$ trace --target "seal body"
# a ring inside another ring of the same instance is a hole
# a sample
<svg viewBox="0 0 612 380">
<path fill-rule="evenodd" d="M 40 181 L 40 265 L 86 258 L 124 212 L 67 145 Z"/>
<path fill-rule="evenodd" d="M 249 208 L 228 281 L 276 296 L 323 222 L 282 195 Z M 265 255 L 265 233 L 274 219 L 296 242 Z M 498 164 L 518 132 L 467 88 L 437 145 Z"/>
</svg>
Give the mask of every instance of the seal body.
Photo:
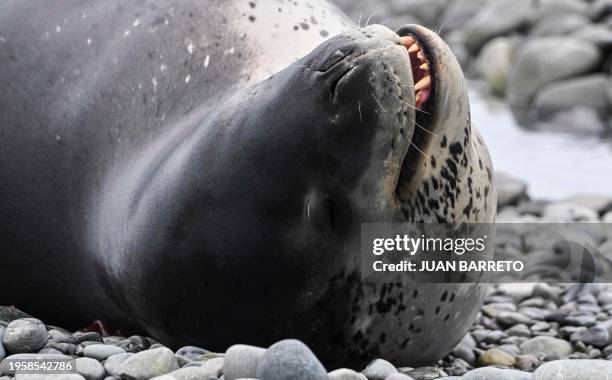
<svg viewBox="0 0 612 380">
<path fill-rule="evenodd" d="M 5 225 L 0 231 L 0 247 L 5 284 L 0 303 L 16 305 L 53 322 L 75 327 L 96 319 L 143 330 L 170 345 L 196 344 L 217 351 L 239 342 L 265 346 L 281 338 L 296 337 L 306 341 L 331 366 L 360 363 L 379 355 L 402 364 L 426 363 L 442 355 L 463 336 L 477 310 L 483 291 L 478 284 L 364 286 L 359 277 L 359 254 L 349 242 L 357 239 L 361 222 L 492 222 L 495 211 L 490 161 L 481 138 L 470 126 L 466 84 L 455 60 L 436 34 L 414 26 L 395 33 L 381 26 L 356 27 L 334 7 L 323 1 L 290 2 L 276 1 L 66 1 L 46 6 L 22 0 L 0 4 L 0 135 L 5 143 L 0 153 L 0 214 Z M 431 96 L 423 113 L 414 109 L 413 71 L 400 35 L 417 37 L 432 66 Z M 441 340 L 440 325 L 453 332 Z"/>
</svg>

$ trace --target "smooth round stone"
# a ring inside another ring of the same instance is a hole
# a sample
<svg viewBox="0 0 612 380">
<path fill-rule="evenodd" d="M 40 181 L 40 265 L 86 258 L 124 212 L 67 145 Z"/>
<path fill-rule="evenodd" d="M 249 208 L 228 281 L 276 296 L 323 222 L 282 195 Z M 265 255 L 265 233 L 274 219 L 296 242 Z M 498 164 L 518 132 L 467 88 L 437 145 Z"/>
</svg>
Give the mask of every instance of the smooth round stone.
<svg viewBox="0 0 612 380">
<path fill-rule="evenodd" d="M 330 380 L 367 380 L 367 378 L 362 374 L 350 369 L 342 368 L 333 371 L 328 374 Z"/>
<path fill-rule="evenodd" d="M 224 357 L 217 357 L 205 361 L 200 367 L 205 375 L 205 377 L 209 377 L 216 378 L 220 377 L 223 371 L 224 363 Z"/>
<path fill-rule="evenodd" d="M 569 315 L 560 321 L 565 325 L 576 326 L 580 327 L 584 326 L 588 327 L 596 324 L 596 318 L 592 315 Z"/>
<path fill-rule="evenodd" d="M 485 305 L 481 309 L 482 312 L 492 318 L 496 318 L 502 311 L 510 311 L 515 312 L 517 309 L 516 304 L 507 302 L 509 303 L 493 303 Z"/>
<path fill-rule="evenodd" d="M 5 328 L 1 326 L 0 327 L 0 361 L 6 357 L 6 351 L 3 344 L 3 337 L 5 332 Z"/>
<path fill-rule="evenodd" d="M 608 329 L 602 326 L 597 325 L 586 329 L 582 329 L 571 334 L 570 338 L 571 342 L 580 341 L 588 345 L 602 348 L 606 346 L 610 343 L 610 335 Z"/>
<path fill-rule="evenodd" d="M 54 354 L 63 355 L 63 353 L 55 348 L 46 347 L 38 351 L 38 354 Z"/>
<path fill-rule="evenodd" d="M 91 358 L 82 357 L 75 359 L 76 372 L 82 376 L 87 380 L 103 380 L 106 374 L 102 364 L 96 360 Z"/>
<path fill-rule="evenodd" d="M 516 369 L 518 369 L 522 371 L 527 371 L 531 372 L 534 368 L 536 368 L 539 363 L 539 359 L 532 355 L 518 355 L 515 357 L 515 361 L 516 360 L 514 365 Z"/>
<path fill-rule="evenodd" d="M 6 350 L 10 353 L 30 353 L 35 352 L 44 347 L 47 342 L 48 338 L 46 327 L 40 320 L 33 318 L 22 318 L 10 322 L 6 328 L 2 341 Z"/>
<path fill-rule="evenodd" d="M 497 203 L 499 208 L 501 207 L 518 204 L 520 201 L 528 198 L 527 193 L 527 185 L 524 181 L 505 173 L 501 172 L 496 174 L 495 179 L 494 178 L 498 198 Z M 503 76 L 503 79 L 490 79 L 493 80 L 504 81 L 495 85 L 504 88 L 499 88 L 500 91 L 505 90 L 506 80 L 508 73 L 504 70 L 503 74 L 496 73 L 497 76 Z M 493 53 L 497 54 L 500 52 L 496 51 Z M 482 51 L 486 54 L 486 49 Z M 489 59 L 491 58 L 484 57 L 484 59 Z"/>
<path fill-rule="evenodd" d="M 469 364 L 464 360 L 459 358 L 455 358 L 450 364 L 449 366 L 445 367 L 444 371 L 448 374 L 456 376 L 460 376 L 468 372 L 469 372 L 469 370 L 473 369 L 473 366 Z"/>
<path fill-rule="evenodd" d="M 135 354 L 131 353 L 123 353 L 121 354 L 117 354 L 110 357 L 104 361 L 103 366 L 105 370 L 108 374 L 118 378 L 119 374 L 120 364 Z"/>
<path fill-rule="evenodd" d="M 210 351 L 197 347 L 193 346 L 185 346 L 176 351 L 175 355 L 177 359 L 179 366 L 183 366 L 193 361 L 202 360 L 202 356 L 206 354 L 210 353 Z"/>
<path fill-rule="evenodd" d="M 452 352 L 452 353 L 455 357 L 460 358 L 464 360 L 471 365 L 473 365 L 475 361 L 476 358 L 472 348 L 463 343 L 461 343 L 455 347 Z"/>
<path fill-rule="evenodd" d="M 85 380 L 85 378 L 79 374 L 69 373 L 64 374 L 16 374 L 14 380 Z"/>
<path fill-rule="evenodd" d="M 573 351 L 572 345 L 568 342 L 564 340 L 546 336 L 539 336 L 521 343 L 520 347 L 522 354 L 538 356 L 538 354 L 557 355 L 570 355 Z"/>
<path fill-rule="evenodd" d="M 508 84 L 508 100 L 511 106 L 524 111 L 528 106 L 536 92 L 545 85 L 563 78 L 575 76 L 589 72 L 597 66 L 601 59 L 601 53 L 595 45 L 581 40 L 564 36 L 554 36 L 534 39 L 527 42 L 518 49 L 516 58 L 511 68 Z M 549 211 L 545 210 L 544 217 L 551 221 L 563 221 L 551 217 L 559 214 L 547 215 Z M 579 61 L 571 61 L 571 56 L 581 56 Z M 518 117 L 524 119 L 525 114 L 517 114 Z M 563 45 L 564 49 L 558 49 L 559 44 Z M 561 215 L 567 215 L 564 211 Z"/>
<path fill-rule="evenodd" d="M 83 356 L 90 357 L 96 359 L 100 361 L 104 360 L 114 355 L 125 353 L 125 350 L 119 347 L 113 345 L 105 344 L 92 344 L 87 346 L 83 350 Z"/>
<path fill-rule="evenodd" d="M 76 339 L 77 343 L 81 343 L 87 341 L 103 343 L 103 339 L 102 337 L 99 333 L 95 332 L 78 332 L 73 334 L 73 337 Z"/>
<path fill-rule="evenodd" d="M 523 324 L 517 324 L 505 331 L 509 336 L 528 337 L 532 336 L 531 335 L 531 331 L 527 325 Z"/>
<path fill-rule="evenodd" d="M 504 366 L 510 367 L 514 365 L 516 360 L 512 355 L 500 349 L 496 348 L 491 348 L 479 356 L 478 361 L 479 366 L 499 365 Z"/>
<path fill-rule="evenodd" d="M 68 343 L 64 343 L 48 342 L 45 347 L 46 348 L 52 348 L 57 350 L 64 354 L 71 355 L 75 354 L 77 346 L 74 344 Z"/>
<path fill-rule="evenodd" d="M 603 305 L 608 304 L 612 304 L 612 291 L 603 291 L 605 292 L 601 292 L 597 297 L 598 302 Z"/>
<path fill-rule="evenodd" d="M 367 367 L 361 372 L 370 380 L 383 380 L 392 374 L 398 372 L 396 368 L 389 362 L 383 359 L 375 359 L 367 365 Z"/>
<path fill-rule="evenodd" d="M 593 360 L 587 359 L 585 360 L 561 360 L 545 363 L 536 369 L 534 373 L 533 380 L 552 380 L 559 379 L 561 374 L 564 380 L 609 380 L 612 376 L 612 362 L 604 360 Z"/>
<path fill-rule="evenodd" d="M 548 284 L 544 283 L 539 283 L 534 287 L 533 292 L 533 296 L 538 296 L 550 300 L 557 300 L 560 294 L 560 290 Z"/>
<path fill-rule="evenodd" d="M 527 372 L 520 371 L 511 369 L 501 369 L 493 367 L 483 367 L 471 371 L 462 376 L 461 380 L 528 380 L 532 380 L 532 374 Z"/>
<path fill-rule="evenodd" d="M 496 320 L 500 325 L 508 327 L 520 324 L 530 325 L 533 324 L 533 320 L 527 316 L 523 314 L 518 312 L 506 311 L 502 311 L 497 314 Z"/>
<path fill-rule="evenodd" d="M 125 339 L 119 339 L 121 340 L 115 344 L 122 348 L 127 352 L 138 352 L 150 348 L 150 342 L 146 338 L 136 335 L 135 335 Z"/>
<path fill-rule="evenodd" d="M 303 343 L 297 340 L 284 340 L 274 344 L 267 349 L 261 360 L 257 370 L 257 378 L 263 380 L 282 380 L 286 379 L 301 380 L 323 380 L 327 379 L 327 372 L 321 363 L 307 346 Z"/>
<path fill-rule="evenodd" d="M 511 297 L 516 303 L 532 296 L 536 283 L 504 283 L 497 287 L 498 291 L 502 294 Z"/>
<path fill-rule="evenodd" d="M 210 379 L 210 372 L 206 369 L 199 366 L 189 366 L 174 371 L 164 375 L 159 376 L 152 378 L 155 380 L 193 380 Z"/>
<path fill-rule="evenodd" d="M 49 341 L 49 342 L 60 343 L 65 343 L 74 344 L 78 343 L 76 338 L 72 335 L 63 331 L 61 331 L 57 329 L 52 329 L 48 331 Z"/>
<path fill-rule="evenodd" d="M 122 362 L 118 367 L 119 377 L 133 379 L 146 379 L 162 375 L 178 369 L 178 365 L 177 360 L 172 351 L 164 347 L 142 351 L 131 356 Z"/>
<path fill-rule="evenodd" d="M 390 375 L 384 380 L 415 380 L 414 378 L 408 375 L 400 373 L 394 373 Z"/>
<path fill-rule="evenodd" d="M 499 95 L 504 95 L 509 71 L 515 51 L 520 42 L 517 38 L 502 37 L 498 37 L 487 43 L 481 50 L 476 61 L 477 68 L 482 76 L 487 82 L 493 93 Z M 497 187 L 498 201 L 498 207 L 517 204 L 518 201 L 526 198 L 526 185 L 517 192 L 514 187 Z M 496 187 L 498 182 L 496 178 Z"/>
<path fill-rule="evenodd" d="M 267 349 L 248 345 L 235 345 L 228 348 L 225 354 L 224 369 L 224 376 L 225 380 L 234 380 L 240 378 L 256 377 L 258 366 Z"/>
<path fill-rule="evenodd" d="M 447 373 L 440 369 L 435 367 L 420 367 L 406 373 L 405 374 L 417 380 L 427 380 L 436 379 L 447 376 Z"/>
<path fill-rule="evenodd" d="M 472 18 L 467 22 L 464 28 L 466 36 L 466 42 L 467 46 L 472 53 L 476 53 L 485 43 L 495 37 L 513 32 L 528 24 L 533 12 L 530 1 L 526 0 L 500 0 L 498 1 L 490 1 Z"/>
</svg>

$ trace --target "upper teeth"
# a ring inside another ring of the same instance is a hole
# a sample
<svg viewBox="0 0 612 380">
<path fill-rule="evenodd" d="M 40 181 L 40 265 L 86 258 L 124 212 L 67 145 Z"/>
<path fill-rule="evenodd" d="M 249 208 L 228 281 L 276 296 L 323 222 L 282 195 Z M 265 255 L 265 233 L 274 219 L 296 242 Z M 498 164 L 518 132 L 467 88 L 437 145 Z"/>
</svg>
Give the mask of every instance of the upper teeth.
<svg viewBox="0 0 612 380">
<path fill-rule="evenodd" d="M 415 92 L 416 106 L 419 108 L 429 95 L 428 91 L 431 86 L 430 66 L 425 55 L 425 53 L 421 48 L 415 37 L 411 36 L 400 37 L 400 42 L 407 50 L 410 55 L 411 62 L 414 62 L 413 72 L 414 80 L 418 80 L 414 87 Z M 425 90 L 427 92 L 421 92 Z"/>
</svg>

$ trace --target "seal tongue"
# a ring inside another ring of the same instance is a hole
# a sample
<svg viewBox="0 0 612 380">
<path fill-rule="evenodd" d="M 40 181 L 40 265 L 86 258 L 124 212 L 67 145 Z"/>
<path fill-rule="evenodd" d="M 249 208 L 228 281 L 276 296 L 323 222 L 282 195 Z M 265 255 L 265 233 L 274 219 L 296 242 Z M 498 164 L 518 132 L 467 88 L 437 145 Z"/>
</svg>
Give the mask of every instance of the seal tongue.
<svg viewBox="0 0 612 380">
<path fill-rule="evenodd" d="M 427 59 L 423 50 L 414 36 L 404 36 L 400 38 L 400 43 L 407 49 L 410 56 L 410 62 L 413 62 L 412 70 L 415 86 L 415 107 L 419 110 L 428 99 L 431 93 L 431 79 L 429 62 Z"/>
</svg>

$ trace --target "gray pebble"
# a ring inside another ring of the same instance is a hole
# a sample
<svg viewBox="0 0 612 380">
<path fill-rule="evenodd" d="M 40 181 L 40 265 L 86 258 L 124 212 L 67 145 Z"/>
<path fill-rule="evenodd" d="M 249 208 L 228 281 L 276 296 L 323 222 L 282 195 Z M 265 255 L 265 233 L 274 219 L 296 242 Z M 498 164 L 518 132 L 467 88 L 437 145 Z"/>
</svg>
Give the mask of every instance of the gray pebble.
<svg viewBox="0 0 612 380">
<path fill-rule="evenodd" d="M 464 360 L 468 363 L 472 365 L 475 363 L 476 358 L 472 348 L 468 347 L 467 345 L 462 342 L 454 348 L 452 352 L 452 353 L 455 357 L 460 358 Z"/>
<path fill-rule="evenodd" d="M 22 318 L 10 322 L 6 328 L 2 341 L 6 350 L 10 353 L 30 353 L 35 352 L 42 348 L 47 343 L 48 337 L 47 331 L 45 326 L 40 320 L 33 318 Z"/>
<path fill-rule="evenodd" d="M 118 370 L 120 378 L 139 379 L 146 379 L 168 373 L 178 369 L 178 364 L 173 352 L 169 349 L 164 347 L 142 351 L 131 356 L 119 364 Z"/>
<path fill-rule="evenodd" d="M 257 378 L 263 380 L 282 380 L 286 379 L 301 380 L 323 380 L 327 379 L 327 372 L 321 363 L 307 346 L 298 340 L 284 340 L 274 344 L 267 349 L 261 360 L 257 370 Z"/>
<path fill-rule="evenodd" d="M 118 354 L 111 356 L 103 362 L 103 367 L 107 373 L 118 378 L 119 374 L 120 364 L 135 354 L 131 353 L 121 353 L 123 354 Z"/>
<path fill-rule="evenodd" d="M 48 331 L 49 338 L 49 342 L 77 344 L 78 340 L 72 335 L 63 331 L 61 331 L 57 329 L 52 329 Z"/>
<path fill-rule="evenodd" d="M 405 374 L 399 373 L 394 373 L 390 375 L 384 380 L 415 380 L 414 378 Z"/>
<path fill-rule="evenodd" d="M 482 367 L 469 372 L 462 377 L 462 380 L 493 380 L 491 379 L 500 380 L 532 380 L 532 374 L 527 372 L 509 369 L 501 369 L 493 367 Z"/>
<path fill-rule="evenodd" d="M 539 336 L 523 342 L 520 346 L 521 352 L 525 354 L 537 356 L 542 353 L 549 354 L 568 355 L 572 353 L 573 349 L 571 344 L 564 340 L 556 338 L 544 336 Z"/>
<path fill-rule="evenodd" d="M 505 331 L 507 335 L 512 336 L 526 337 L 530 337 L 531 336 L 531 332 L 528 326 L 524 324 L 517 324 L 510 328 Z"/>
<path fill-rule="evenodd" d="M 392 374 L 398 372 L 396 368 L 389 362 L 385 360 L 381 359 L 375 359 L 367 365 L 367 367 L 361 372 L 370 380 L 383 380 Z"/>
<path fill-rule="evenodd" d="M 516 360 L 514 365 L 516 369 L 518 369 L 522 371 L 527 371 L 531 372 L 534 369 L 539 365 L 539 361 L 538 358 L 532 355 L 517 355 L 515 358 Z"/>
<path fill-rule="evenodd" d="M 198 366 L 189 366 L 174 371 L 164 375 L 159 376 L 152 378 L 155 380 L 200 380 L 209 379 L 210 373 L 208 370 Z"/>
<path fill-rule="evenodd" d="M 113 345 L 103 344 L 93 344 L 86 346 L 83 350 L 83 356 L 90 357 L 101 361 L 106 359 L 114 355 L 125 353 L 125 350 L 119 347 Z"/>
<path fill-rule="evenodd" d="M 210 353 L 210 351 L 198 347 L 192 346 L 185 346 L 176 351 L 175 355 L 177 359 L 179 366 L 183 366 L 191 362 L 201 360 L 203 355 Z"/>
<path fill-rule="evenodd" d="M 205 374 L 209 377 L 213 377 L 215 378 L 220 377 L 223 371 L 224 365 L 224 358 L 220 357 L 216 357 L 218 358 L 213 358 L 208 360 L 203 363 L 200 367 Z"/>
<path fill-rule="evenodd" d="M 533 380 L 552 380 L 559 379 L 561 373 L 563 380 L 581 380 L 585 379 L 592 380 L 608 380 L 612 375 L 612 362 L 601 360 L 560 360 L 548 362 L 542 365 L 534 372 Z"/>
<path fill-rule="evenodd" d="M 258 365 L 266 351 L 264 348 L 246 345 L 233 345 L 225 352 L 224 371 L 224 376 L 225 380 L 234 380 L 240 378 L 256 377 Z"/>
<path fill-rule="evenodd" d="M 531 325 L 533 323 L 532 319 L 522 313 L 509 311 L 501 311 L 496 318 L 497 322 L 501 325 L 507 327 L 513 326 L 519 324 Z"/>
<path fill-rule="evenodd" d="M 3 344 L 3 337 L 5 332 L 5 328 L 1 326 L 0 327 L 0 361 L 6 357 L 6 351 Z"/>
<path fill-rule="evenodd" d="M 39 354 L 56 354 L 60 355 L 65 354 L 60 351 L 54 348 L 46 347 L 38 351 Z"/>
<path fill-rule="evenodd" d="M 330 380 L 367 380 L 367 378 L 362 374 L 350 369 L 342 368 L 333 371 L 328 374 Z"/>
<path fill-rule="evenodd" d="M 81 375 L 87 380 L 103 380 L 106 374 L 102 364 L 96 360 L 91 358 L 80 357 L 75 360 L 76 372 Z"/>
<path fill-rule="evenodd" d="M 597 325 L 586 329 L 582 329 L 573 333 L 570 337 L 571 342 L 580 341 L 586 344 L 602 348 L 606 346 L 610 343 L 610 336 L 607 328 Z"/>
<path fill-rule="evenodd" d="M 68 343 L 64 343 L 48 342 L 45 347 L 46 348 L 52 348 L 57 350 L 63 353 L 68 355 L 72 355 L 76 353 L 75 352 L 77 347 L 75 344 Z"/>
<path fill-rule="evenodd" d="M 135 335 L 126 339 L 122 339 L 116 343 L 117 346 L 123 348 L 127 352 L 139 352 L 146 349 L 150 348 L 150 342 L 146 338 L 136 335 Z"/>
<path fill-rule="evenodd" d="M 448 375 L 442 370 L 438 368 L 434 367 L 419 367 L 405 374 L 417 380 L 428 380 L 437 379 Z"/>
<path fill-rule="evenodd" d="M 103 339 L 102 337 L 99 333 L 95 332 L 78 332 L 73 334 L 73 337 L 76 339 L 77 343 L 88 341 L 103 343 Z"/>
</svg>

